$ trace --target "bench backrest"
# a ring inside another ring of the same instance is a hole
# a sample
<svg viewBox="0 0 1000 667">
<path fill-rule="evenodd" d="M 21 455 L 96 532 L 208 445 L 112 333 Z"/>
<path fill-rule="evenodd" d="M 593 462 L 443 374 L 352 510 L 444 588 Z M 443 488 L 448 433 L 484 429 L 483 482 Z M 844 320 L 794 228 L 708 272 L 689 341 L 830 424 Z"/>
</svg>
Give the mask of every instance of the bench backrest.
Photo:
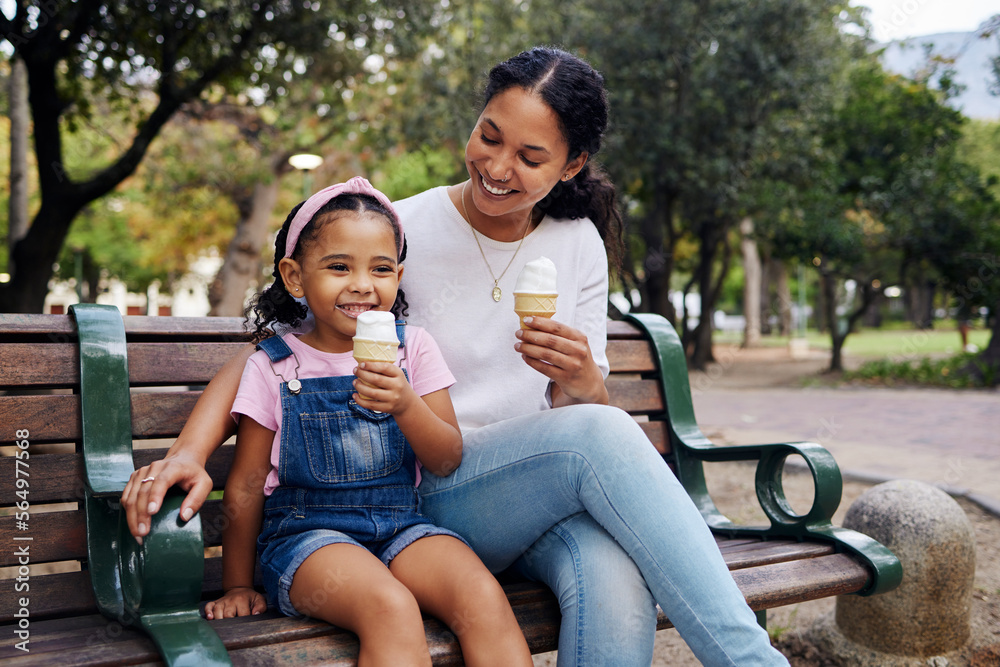
<svg viewBox="0 0 1000 667">
<path fill-rule="evenodd" d="M 81 439 L 79 356 L 75 325 L 70 315 L 4 315 L 0 315 L 0 488 L 0 541 L 7 545 L 29 545 L 31 606 L 33 619 L 95 612 L 96 605 L 88 574 L 85 518 L 81 503 L 84 496 Z M 249 340 L 240 318 L 125 317 L 131 397 L 133 460 L 137 467 L 161 458 L 183 426 L 205 383 Z M 654 417 L 665 413 L 653 347 L 633 324 L 609 322 L 608 356 L 613 370 L 607 382 L 612 403 L 635 416 L 659 452 L 669 453 L 668 425 Z M 212 498 L 201 511 L 206 550 L 204 590 L 210 597 L 221 589 L 220 535 L 225 523 L 220 500 Z M 210 459 L 208 469 L 217 490 L 223 489 L 234 446 L 229 442 Z M 0 623 L 12 621 L 20 591 L 7 584 L 0 586 Z M 20 564 L 16 549 L 0 550 L 0 580 L 17 578 Z M 27 501 L 31 514 L 26 520 L 18 510 Z M 25 446 L 29 458 L 15 456 Z"/>
</svg>

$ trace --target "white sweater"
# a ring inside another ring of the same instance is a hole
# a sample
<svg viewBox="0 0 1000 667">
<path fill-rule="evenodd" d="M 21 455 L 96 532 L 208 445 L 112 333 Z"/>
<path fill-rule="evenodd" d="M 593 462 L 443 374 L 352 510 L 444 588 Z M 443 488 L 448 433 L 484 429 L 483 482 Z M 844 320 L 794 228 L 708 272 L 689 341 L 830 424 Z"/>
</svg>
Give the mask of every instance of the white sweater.
<svg viewBox="0 0 1000 667">
<path fill-rule="evenodd" d="M 555 318 L 585 333 L 594 358 L 606 377 L 609 367 L 605 352 L 608 285 L 607 256 L 600 236 L 590 219 L 557 220 L 547 216 L 527 237 L 499 283 L 503 296 L 499 303 L 492 300 L 493 281 L 469 226 L 448 196 L 446 187 L 438 187 L 394 204 L 400 216 L 408 246 L 402 285 L 409 307 L 408 321 L 427 330 L 436 341 L 457 382 L 450 390 L 462 432 L 501 420 L 549 408 L 548 379 L 528 366 L 514 348 L 519 321 L 513 309 L 513 290 L 518 274 L 527 262 L 544 255 L 553 261 L 558 271 L 558 297 Z M 499 275 L 515 253 L 518 243 L 498 242 L 480 235 L 479 240 L 493 273 Z"/>
</svg>

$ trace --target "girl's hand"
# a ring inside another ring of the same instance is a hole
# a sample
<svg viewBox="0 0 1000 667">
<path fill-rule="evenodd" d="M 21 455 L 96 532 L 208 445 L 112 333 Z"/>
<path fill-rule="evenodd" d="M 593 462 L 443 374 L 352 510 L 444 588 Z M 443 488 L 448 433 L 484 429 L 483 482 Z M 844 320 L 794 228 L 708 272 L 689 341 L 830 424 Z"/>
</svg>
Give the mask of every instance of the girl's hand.
<svg viewBox="0 0 1000 667">
<path fill-rule="evenodd" d="M 409 384 L 402 370 L 397 366 L 388 362 L 370 362 L 366 361 L 359 364 L 354 373 L 358 379 L 354 381 L 355 394 L 354 399 L 358 404 L 366 408 L 396 415 L 406 410 L 418 397 Z"/>
<path fill-rule="evenodd" d="M 515 334 L 519 340 L 514 346 L 527 364 L 553 381 L 552 400 L 554 407 L 576 403 L 608 403 L 608 395 L 603 376 L 592 355 L 586 336 L 578 330 L 549 318 L 534 317 L 524 320 L 532 329 L 518 329 Z"/>
<path fill-rule="evenodd" d="M 266 610 L 266 602 L 263 596 L 251 587 L 235 587 L 226 592 L 224 596 L 217 600 L 208 602 L 205 608 L 206 617 L 210 620 L 260 614 Z"/>
</svg>

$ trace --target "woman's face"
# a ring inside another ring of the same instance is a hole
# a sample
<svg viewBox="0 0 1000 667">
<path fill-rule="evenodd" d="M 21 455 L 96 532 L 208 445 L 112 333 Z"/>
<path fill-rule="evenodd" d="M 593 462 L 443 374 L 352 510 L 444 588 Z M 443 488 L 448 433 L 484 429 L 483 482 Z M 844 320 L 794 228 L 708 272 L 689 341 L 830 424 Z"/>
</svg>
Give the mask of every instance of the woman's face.
<svg viewBox="0 0 1000 667">
<path fill-rule="evenodd" d="M 539 96 L 519 87 L 513 87 L 495 95 L 484 108 L 466 146 L 466 165 L 471 178 L 473 205 L 482 213 L 492 217 L 513 216 L 523 219 L 518 213 L 528 216 L 533 208 L 564 176 L 573 177 L 583 166 L 588 158 L 585 153 L 568 161 L 568 145 L 560 127 L 558 116 Z"/>
</svg>

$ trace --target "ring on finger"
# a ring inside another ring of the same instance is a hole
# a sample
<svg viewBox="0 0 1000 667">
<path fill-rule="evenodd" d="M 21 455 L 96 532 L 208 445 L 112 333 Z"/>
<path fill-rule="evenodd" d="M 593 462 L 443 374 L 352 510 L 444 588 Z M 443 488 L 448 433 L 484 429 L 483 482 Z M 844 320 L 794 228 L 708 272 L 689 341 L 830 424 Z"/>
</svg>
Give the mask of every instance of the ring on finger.
<svg viewBox="0 0 1000 667">
<path fill-rule="evenodd" d="M 149 476 L 140 480 L 140 484 L 141 483 L 151 482 L 155 480 L 155 476 Z"/>
</svg>

